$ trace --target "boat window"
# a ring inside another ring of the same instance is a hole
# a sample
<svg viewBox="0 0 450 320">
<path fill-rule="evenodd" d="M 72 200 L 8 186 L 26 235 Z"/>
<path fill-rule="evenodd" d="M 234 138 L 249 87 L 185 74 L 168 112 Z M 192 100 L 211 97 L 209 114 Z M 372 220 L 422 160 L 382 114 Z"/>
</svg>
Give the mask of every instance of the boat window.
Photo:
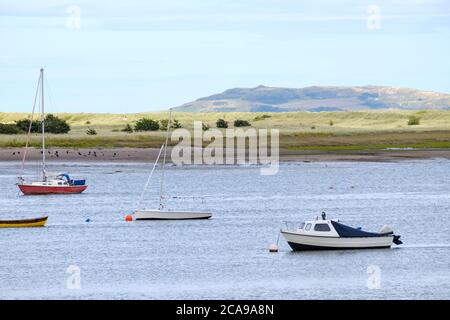
<svg viewBox="0 0 450 320">
<path fill-rule="evenodd" d="M 305 228 L 306 231 L 309 231 L 311 228 L 311 223 L 308 223 Z"/>
<path fill-rule="evenodd" d="M 62 185 L 62 183 L 60 182 L 58 182 L 58 185 Z"/>
<path fill-rule="evenodd" d="M 304 228 L 305 224 L 304 222 L 300 224 L 299 228 L 300 230 Z"/>
<path fill-rule="evenodd" d="M 330 231 L 330 226 L 329 228 L 328 224 L 322 223 L 317 223 L 319 224 L 315 224 L 314 230 L 317 231 Z"/>
</svg>

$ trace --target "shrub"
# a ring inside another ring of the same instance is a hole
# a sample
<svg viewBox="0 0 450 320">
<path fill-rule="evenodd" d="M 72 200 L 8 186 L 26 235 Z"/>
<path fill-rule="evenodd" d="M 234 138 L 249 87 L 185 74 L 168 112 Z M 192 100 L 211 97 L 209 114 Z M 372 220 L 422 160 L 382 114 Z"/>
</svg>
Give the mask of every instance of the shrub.
<svg viewBox="0 0 450 320">
<path fill-rule="evenodd" d="M 178 120 L 174 119 L 172 123 L 172 128 L 176 129 L 181 128 L 182 128 L 182 126 L 180 122 Z"/>
<path fill-rule="evenodd" d="M 132 133 L 133 131 L 133 129 L 130 124 L 127 124 L 124 129 L 120 130 L 123 132 Z"/>
<path fill-rule="evenodd" d="M 90 121 L 86 121 L 85 124 L 88 125 L 92 123 Z"/>
<path fill-rule="evenodd" d="M 55 116 L 51 114 L 48 114 L 45 118 L 45 130 L 50 133 L 59 134 L 68 133 L 71 129 L 69 125 L 66 121 Z"/>
<path fill-rule="evenodd" d="M 334 124 L 334 123 L 331 119 L 329 122 L 330 127 L 331 126 L 335 125 Z"/>
<path fill-rule="evenodd" d="M 0 123 L 0 134 L 17 134 L 25 132 L 19 128 L 14 124 L 6 124 Z"/>
<path fill-rule="evenodd" d="M 209 125 L 208 125 L 204 123 L 202 123 L 202 130 L 205 131 L 209 130 L 210 129 Z"/>
<path fill-rule="evenodd" d="M 162 120 L 160 120 L 160 130 L 164 130 L 163 131 L 167 130 L 168 122 L 167 118 Z M 179 121 L 175 119 L 174 119 L 171 124 L 171 128 L 173 129 L 177 129 L 182 127 Z"/>
<path fill-rule="evenodd" d="M 249 122 L 245 120 L 238 119 L 234 121 L 234 126 L 237 127 L 245 127 L 250 126 L 250 123 Z"/>
<path fill-rule="evenodd" d="M 25 132 L 28 132 L 30 124 L 30 120 L 28 119 L 22 119 L 15 122 L 15 126 L 19 128 L 21 130 Z M 41 121 L 34 120 L 32 123 L 31 131 L 32 133 L 41 132 Z"/>
<path fill-rule="evenodd" d="M 228 128 L 228 122 L 223 119 L 218 119 L 216 122 L 216 127 L 219 128 Z"/>
<path fill-rule="evenodd" d="M 258 121 L 268 119 L 266 118 L 271 118 L 271 116 L 269 115 L 264 114 L 262 115 L 256 116 L 254 119 L 254 121 Z"/>
<path fill-rule="evenodd" d="M 134 130 L 137 131 L 154 131 L 159 130 L 160 127 L 159 122 L 148 118 L 144 118 L 140 119 L 136 122 Z"/>
<path fill-rule="evenodd" d="M 95 129 L 93 129 L 89 128 L 86 132 L 87 135 L 97 135 L 97 133 Z"/>
<path fill-rule="evenodd" d="M 419 125 L 420 123 L 420 118 L 415 116 L 409 116 L 409 118 L 407 124 L 410 125 Z"/>
<path fill-rule="evenodd" d="M 314 126 L 312 126 L 311 129 L 314 130 L 317 128 Z"/>
<path fill-rule="evenodd" d="M 49 133 L 60 134 L 67 133 L 71 130 L 70 126 L 66 121 L 55 116 L 51 114 L 47 114 L 45 118 L 45 131 Z M 21 130 L 27 132 L 29 128 L 30 124 L 30 119 L 23 119 L 15 122 L 16 126 Z M 33 120 L 31 126 L 31 133 L 38 133 L 42 132 L 42 122 L 39 120 Z"/>
</svg>

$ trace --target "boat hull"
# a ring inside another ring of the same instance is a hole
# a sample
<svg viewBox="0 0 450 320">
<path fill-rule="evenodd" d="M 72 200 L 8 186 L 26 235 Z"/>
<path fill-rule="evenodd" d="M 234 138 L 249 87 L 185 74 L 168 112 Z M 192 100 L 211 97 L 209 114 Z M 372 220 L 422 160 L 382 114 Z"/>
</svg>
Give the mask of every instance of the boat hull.
<svg viewBox="0 0 450 320">
<path fill-rule="evenodd" d="M 207 219 L 211 218 L 212 214 L 208 212 L 188 211 L 178 211 L 156 210 L 137 210 L 134 214 L 136 220 L 190 220 Z"/>
<path fill-rule="evenodd" d="M 23 185 L 18 185 L 19 188 L 24 195 L 37 195 L 60 194 L 78 194 L 83 192 L 88 186 L 47 186 L 31 185 L 27 185 L 21 184 Z"/>
<path fill-rule="evenodd" d="M 335 237 L 309 236 L 287 231 L 281 231 L 281 232 L 291 248 L 295 251 L 325 250 L 336 250 L 359 249 L 369 249 L 390 248 L 393 242 L 394 235 L 384 235 L 377 237 L 352 237 L 354 238 Z"/>
<path fill-rule="evenodd" d="M 35 227 L 41 227 L 45 226 L 46 220 L 47 222 L 48 217 L 44 217 L 40 218 L 31 219 L 13 220 L 0 220 L 0 228 L 16 228 Z"/>
</svg>

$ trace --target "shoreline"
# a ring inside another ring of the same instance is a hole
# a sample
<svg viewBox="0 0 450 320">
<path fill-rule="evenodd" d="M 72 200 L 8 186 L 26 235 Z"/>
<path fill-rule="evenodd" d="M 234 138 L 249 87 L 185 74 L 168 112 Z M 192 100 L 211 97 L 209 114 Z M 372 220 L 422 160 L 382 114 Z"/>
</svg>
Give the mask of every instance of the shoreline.
<svg viewBox="0 0 450 320">
<path fill-rule="evenodd" d="M 369 162 L 395 162 L 405 160 L 421 160 L 441 158 L 450 159 L 450 149 L 417 149 L 383 150 L 347 151 L 326 151 L 294 150 L 280 149 L 279 154 L 279 163 L 300 162 L 319 162 L 342 161 Z M 47 161 L 55 161 L 60 162 L 64 161 L 77 162 L 77 161 L 84 162 L 88 161 L 98 162 L 102 161 L 113 162 L 154 162 L 159 152 L 159 148 L 85 148 L 81 149 L 63 148 L 49 148 L 46 155 Z M 0 161 L 14 161 L 21 162 L 25 148 L 0 148 Z M 40 149 L 28 148 L 27 153 L 27 161 L 34 161 L 42 159 Z"/>
</svg>

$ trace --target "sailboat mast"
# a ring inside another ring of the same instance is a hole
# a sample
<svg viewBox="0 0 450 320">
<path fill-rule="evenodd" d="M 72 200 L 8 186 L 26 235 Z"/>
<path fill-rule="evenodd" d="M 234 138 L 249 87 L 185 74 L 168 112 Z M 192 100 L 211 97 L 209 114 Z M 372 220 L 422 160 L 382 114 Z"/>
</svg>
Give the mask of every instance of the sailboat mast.
<svg viewBox="0 0 450 320">
<path fill-rule="evenodd" d="M 165 143 L 164 146 L 164 153 L 163 158 L 162 171 L 160 187 L 160 203 L 159 208 L 162 209 L 163 207 L 162 198 L 163 200 L 163 191 L 164 177 L 164 173 L 166 158 L 167 149 L 169 134 L 171 126 L 171 122 L 172 118 L 171 115 L 172 109 L 169 109 L 169 118 L 167 126 L 166 137 Z"/>
<path fill-rule="evenodd" d="M 44 99 L 44 69 L 42 68 L 40 69 L 41 75 L 41 108 L 42 113 L 41 115 L 42 135 L 42 156 L 43 154 L 42 161 L 42 167 L 43 181 L 46 181 L 46 167 L 45 162 L 46 158 L 45 149 L 45 120 Z"/>
</svg>

